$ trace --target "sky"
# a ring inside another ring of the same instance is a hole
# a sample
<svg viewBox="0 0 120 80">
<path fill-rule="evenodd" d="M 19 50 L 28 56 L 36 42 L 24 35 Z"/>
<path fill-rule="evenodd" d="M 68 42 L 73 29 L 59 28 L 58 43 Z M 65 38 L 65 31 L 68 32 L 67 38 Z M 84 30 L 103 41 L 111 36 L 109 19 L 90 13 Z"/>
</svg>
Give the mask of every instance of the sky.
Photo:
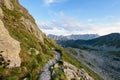
<svg viewBox="0 0 120 80">
<path fill-rule="evenodd" d="M 20 4 L 26 8 L 33 17 L 34 17 L 37 24 L 41 31 L 42 30 L 44 33 L 49 34 L 62 35 L 79 34 L 96 34 L 103 35 L 111 33 L 120 33 L 120 0 L 19 0 Z"/>
</svg>

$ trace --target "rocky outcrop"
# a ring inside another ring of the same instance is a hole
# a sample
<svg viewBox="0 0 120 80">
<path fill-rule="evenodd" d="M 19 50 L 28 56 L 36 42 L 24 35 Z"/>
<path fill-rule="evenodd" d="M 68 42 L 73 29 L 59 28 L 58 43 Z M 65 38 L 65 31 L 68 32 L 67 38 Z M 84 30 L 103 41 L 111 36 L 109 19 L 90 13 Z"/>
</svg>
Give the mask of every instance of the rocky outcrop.
<svg viewBox="0 0 120 80">
<path fill-rule="evenodd" d="M 26 9 L 21 6 L 18 2 L 18 0 L 0 0 L 0 51 L 2 51 L 2 53 L 0 53 L 2 56 L 4 60 L 4 62 L 2 62 L 2 65 L 6 66 L 11 67 L 15 67 L 20 66 L 21 62 L 21 60 L 19 56 L 20 50 L 21 50 L 20 47 L 20 42 L 16 41 L 20 39 L 14 40 L 17 39 L 12 37 L 18 35 L 14 33 L 14 35 L 12 34 L 10 34 L 13 28 L 17 28 L 25 30 L 28 34 L 33 35 L 37 38 L 39 42 L 44 43 L 44 35 L 39 29 L 36 24 L 34 19 L 33 18 L 28 12 Z M 7 63 L 8 60 L 11 63 L 8 63 L 10 65 L 8 66 Z M 36 54 L 40 53 L 37 50 L 36 49 Z M 17 33 L 17 30 L 16 31 Z"/>
<path fill-rule="evenodd" d="M 4 4 L 8 9 L 13 10 L 14 8 L 13 4 L 12 4 L 11 0 L 3 0 Z"/>
<path fill-rule="evenodd" d="M 19 3 L 18 0 L 0 0 L 0 6 L 4 7 L 4 9 L 6 8 L 6 9 L 8 9 L 14 12 L 14 13 L 11 13 L 17 15 L 18 14 L 18 16 L 16 16 L 14 20 L 17 21 L 17 24 L 16 25 L 18 25 L 19 22 L 19 27 L 25 28 L 23 28 L 30 32 L 31 34 L 35 35 L 41 42 L 44 42 L 44 39 L 43 36 L 46 36 L 42 33 L 42 31 L 37 27 L 37 24 L 35 23 L 35 21 L 32 16 L 28 12 L 25 8 L 21 6 Z M 10 17 L 13 17 L 13 15 L 9 14 L 8 16 Z M 20 19 L 16 18 L 17 17 L 19 16 L 20 17 Z M 0 14 L 1 14 L 1 9 L 0 9 Z M 5 19 L 6 19 L 6 16 L 5 16 Z M 17 12 L 17 14 L 15 12 Z M 21 16 L 19 16 L 20 14 Z M 0 17 L 2 17 L 0 16 Z M 12 21 L 11 21 L 12 22 Z M 21 24 L 21 25 L 20 25 Z"/>
<path fill-rule="evenodd" d="M 20 51 L 20 43 L 14 39 L 10 36 L 8 31 L 6 29 L 2 21 L 0 19 L 0 54 L 1 54 L 3 58 L 5 63 L 7 63 L 8 60 L 10 63 L 11 64 L 5 65 L 3 66 L 5 67 L 16 67 L 20 66 L 21 62 L 19 55 Z"/>
<path fill-rule="evenodd" d="M 1 63 L 3 64 L 0 64 L 4 67 L 16 67 L 20 66 L 21 62 L 21 60 L 19 56 L 20 50 L 21 50 L 20 46 L 20 42 L 19 42 L 11 37 L 9 34 L 8 30 L 6 29 L 4 24 L 2 20 L 4 17 L 3 11 L 1 7 L 0 8 L 0 54 L 2 58 L 3 59 Z M 13 6 L 10 0 L 1 0 L 0 3 L 7 7 L 8 9 L 12 10 L 13 8 Z"/>
<path fill-rule="evenodd" d="M 35 23 L 31 20 L 30 19 L 26 19 L 26 18 L 22 16 L 20 19 L 20 23 L 22 23 L 23 24 L 25 29 L 29 31 L 29 32 L 33 34 L 42 42 L 44 42 L 43 35 L 44 35 L 39 29 Z"/>
<path fill-rule="evenodd" d="M 55 70 L 56 69 L 60 69 L 59 70 L 63 71 L 67 78 L 67 80 L 95 80 L 82 68 L 78 68 L 71 64 L 67 62 L 63 61 L 60 61 L 54 65 Z M 55 73 L 54 69 L 52 74 L 58 74 L 56 73 Z"/>
<path fill-rule="evenodd" d="M 69 80 L 95 80 L 90 76 L 89 76 L 87 72 L 83 69 L 79 69 L 72 65 L 66 62 L 63 62 L 64 69 L 64 73 L 65 73 L 68 79 Z"/>
<path fill-rule="evenodd" d="M 4 6 L 10 10 L 13 10 L 14 9 L 13 2 L 12 4 L 11 0 L 0 0 L 0 3 L 4 5 Z"/>
<path fill-rule="evenodd" d="M 41 73 L 38 80 L 51 80 L 51 76 L 55 74 L 56 74 L 54 70 L 55 69 L 57 68 L 64 72 L 67 78 L 67 80 L 94 80 L 84 69 L 80 69 L 76 67 L 71 64 L 68 63 L 64 61 L 59 61 L 61 57 L 60 53 L 56 52 L 56 54 L 54 58 L 46 63 L 46 64 L 41 71 Z"/>
</svg>

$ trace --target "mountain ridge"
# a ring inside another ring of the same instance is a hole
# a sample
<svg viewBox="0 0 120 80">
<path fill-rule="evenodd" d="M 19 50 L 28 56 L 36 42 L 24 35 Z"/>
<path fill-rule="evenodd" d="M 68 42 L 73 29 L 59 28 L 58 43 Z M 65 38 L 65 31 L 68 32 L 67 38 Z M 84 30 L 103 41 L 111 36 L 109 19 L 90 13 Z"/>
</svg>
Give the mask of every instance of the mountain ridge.
<svg viewBox="0 0 120 80">
<path fill-rule="evenodd" d="M 66 40 L 68 41 L 57 40 L 57 43 L 61 45 L 63 44 L 64 47 L 76 47 L 77 48 L 83 45 L 84 47 L 84 45 L 97 46 L 105 46 L 103 45 L 108 46 L 110 46 L 108 47 L 112 46 L 117 48 L 120 47 L 120 33 L 112 33 L 107 35 L 101 36 L 99 37 L 94 39 L 88 40 L 79 40 L 81 39 L 75 40 Z"/>
<path fill-rule="evenodd" d="M 61 36 L 57 35 L 49 34 L 48 37 L 53 39 L 54 40 L 79 40 L 77 39 L 87 40 L 99 37 L 99 35 L 97 34 L 74 34 L 65 36 L 63 35 L 59 35 Z"/>
</svg>

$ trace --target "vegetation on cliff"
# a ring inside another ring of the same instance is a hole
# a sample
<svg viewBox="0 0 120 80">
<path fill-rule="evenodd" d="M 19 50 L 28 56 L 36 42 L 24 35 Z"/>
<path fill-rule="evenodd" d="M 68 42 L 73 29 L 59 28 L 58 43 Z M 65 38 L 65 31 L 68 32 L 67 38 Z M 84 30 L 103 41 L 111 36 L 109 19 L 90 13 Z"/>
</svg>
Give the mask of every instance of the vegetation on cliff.
<svg viewBox="0 0 120 80">
<path fill-rule="evenodd" d="M 9 33 L 13 38 L 20 42 L 21 51 L 20 51 L 19 55 L 21 59 L 21 65 L 20 67 L 10 68 L 2 68 L 4 67 L 0 66 L 0 80 L 17 80 L 22 79 L 26 77 L 30 80 L 36 80 L 38 77 L 40 69 L 44 66 L 47 61 L 53 58 L 55 53 L 52 50 L 53 48 L 58 51 L 62 54 L 62 60 L 64 60 L 76 66 L 77 67 L 81 68 L 85 68 L 89 74 L 90 75 L 97 80 L 100 79 L 96 74 L 84 66 L 79 62 L 71 56 L 70 56 L 60 47 L 53 41 L 47 37 L 46 36 L 46 35 L 39 30 L 33 18 L 28 13 L 28 11 L 21 6 L 19 5 L 17 0 L 1 0 L 0 3 L 0 7 L 2 10 L 4 15 L 1 19 Z M 60 74 L 62 77 L 63 73 L 61 71 L 60 72 L 58 75 Z M 8 1 L 7 3 L 9 4 L 5 5 L 6 1 Z M 58 70 L 55 72 L 59 72 Z M 55 74 L 54 76 L 56 76 Z"/>
</svg>

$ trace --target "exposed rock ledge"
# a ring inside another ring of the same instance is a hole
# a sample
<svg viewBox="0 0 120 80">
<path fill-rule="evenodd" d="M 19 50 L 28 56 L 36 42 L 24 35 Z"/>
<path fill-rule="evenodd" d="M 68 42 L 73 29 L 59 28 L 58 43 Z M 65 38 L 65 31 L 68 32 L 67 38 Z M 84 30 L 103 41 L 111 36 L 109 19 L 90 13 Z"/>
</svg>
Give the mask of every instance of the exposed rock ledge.
<svg viewBox="0 0 120 80">
<path fill-rule="evenodd" d="M 20 43 L 14 39 L 10 36 L 8 31 L 7 30 L 4 26 L 3 22 L 0 20 L 0 58 L 2 58 L 2 63 L 1 61 L 2 64 L 0 65 L 3 65 L 5 67 L 16 67 L 20 66 L 21 62 L 19 55 L 21 48 L 20 47 Z"/>
<path fill-rule="evenodd" d="M 89 76 L 87 72 L 83 69 L 79 69 L 72 65 L 66 62 L 63 62 L 64 69 L 64 73 L 65 73 L 68 80 L 95 80 L 90 76 Z"/>
<path fill-rule="evenodd" d="M 55 57 L 51 60 L 46 63 L 46 64 L 41 71 L 41 73 L 38 80 L 51 80 L 51 76 L 55 74 L 56 74 L 54 70 L 54 68 L 57 68 L 63 71 L 65 74 L 67 78 L 67 80 L 95 80 L 89 75 L 88 74 L 84 69 L 82 69 L 76 68 L 76 67 L 64 61 L 58 61 L 62 58 L 61 57 L 60 53 L 56 51 L 55 53 L 56 53 Z M 62 64 L 60 67 L 59 62 L 62 62 Z M 53 69 L 52 67 L 53 65 Z"/>
</svg>

